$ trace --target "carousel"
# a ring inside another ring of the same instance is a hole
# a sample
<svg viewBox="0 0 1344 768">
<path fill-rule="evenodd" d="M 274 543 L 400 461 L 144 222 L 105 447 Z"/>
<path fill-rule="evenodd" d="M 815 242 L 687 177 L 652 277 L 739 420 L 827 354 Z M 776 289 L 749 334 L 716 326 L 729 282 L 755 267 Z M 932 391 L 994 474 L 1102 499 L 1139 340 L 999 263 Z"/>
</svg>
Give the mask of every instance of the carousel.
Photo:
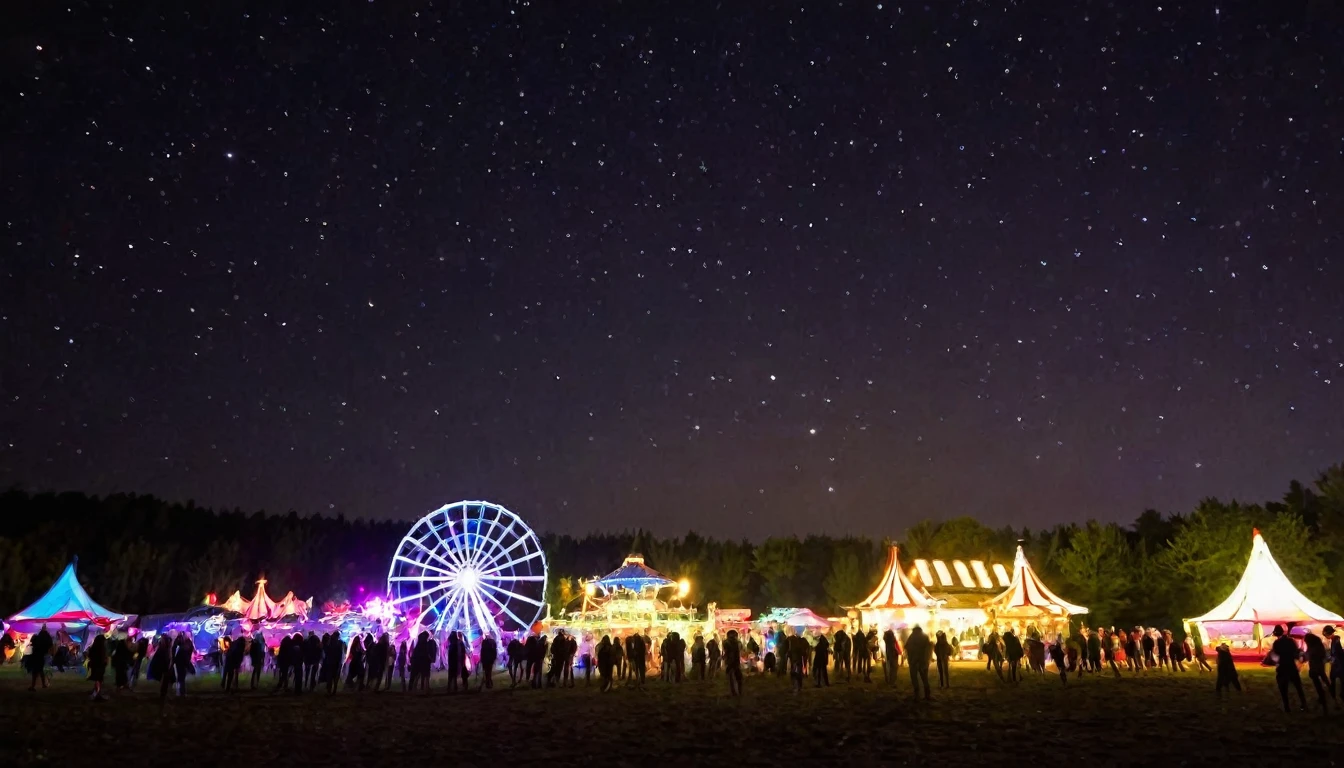
<svg viewBox="0 0 1344 768">
<path fill-rule="evenodd" d="M 1026 558 L 1022 546 L 1017 547 L 1010 583 L 1004 591 L 982 603 L 986 616 L 986 624 L 1000 631 L 1011 629 L 1023 637 L 1035 632 L 1044 637 L 1068 633 L 1070 616 L 1088 613 L 1088 609 L 1071 603 L 1059 597 L 1043 583 Z"/>
<path fill-rule="evenodd" d="M 562 629 L 573 635 L 599 637 L 604 634 L 621 635 L 636 631 L 647 631 L 660 636 L 675 631 L 688 640 L 698 634 L 707 634 L 713 631 L 713 619 L 703 617 L 696 607 L 683 602 L 691 587 L 688 581 L 671 579 L 648 566 L 640 554 L 628 555 L 620 567 L 603 577 L 584 582 L 582 594 L 556 616 L 545 621 L 547 632 Z M 707 617 L 715 617 L 715 606 L 710 604 Z"/>
</svg>

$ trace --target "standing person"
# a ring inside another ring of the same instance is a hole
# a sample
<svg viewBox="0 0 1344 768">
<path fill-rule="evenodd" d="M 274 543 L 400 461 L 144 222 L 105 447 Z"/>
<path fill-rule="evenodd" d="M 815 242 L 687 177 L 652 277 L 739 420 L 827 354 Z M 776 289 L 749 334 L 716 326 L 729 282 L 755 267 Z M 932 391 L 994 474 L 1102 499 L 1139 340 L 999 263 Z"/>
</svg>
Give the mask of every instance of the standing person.
<svg viewBox="0 0 1344 768">
<path fill-rule="evenodd" d="M 150 655 L 150 648 L 149 639 L 143 633 L 139 633 L 135 643 L 135 651 L 131 675 L 131 687 L 133 691 L 142 672 L 142 668 L 148 663 L 148 659 Z"/>
<path fill-rule="evenodd" d="M 401 683 L 401 689 L 403 693 L 407 691 L 408 687 L 407 682 L 407 666 L 409 658 L 407 641 L 404 640 L 399 643 L 395 662 L 397 675 Z"/>
<path fill-rule="evenodd" d="M 884 677 L 888 685 L 896 686 L 896 673 L 898 658 L 897 641 L 895 633 L 889 626 L 882 636 L 883 643 Z"/>
<path fill-rule="evenodd" d="M 428 631 L 421 631 L 410 651 L 410 682 L 409 687 L 411 691 L 415 691 L 418 687 L 423 687 L 423 681 L 427 676 L 424 672 L 426 655 L 428 647 Z"/>
<path fill-rule="evenodd" d="M 113 640 L 110 658 L 110 662 L 114 672 L 114 682 L 116 691 L 129 690 L 129 671 L 134 653 L 127 638 Z"/>
<path fill-rule="evenodd" d="M 1009 682 L 1020 682 L 1022 678 L 1021 673 L 1021 661 L 1025 653 L 1021 642 L 1011 629 L 1005 631 L 1002 640 L 1009 671 Z"/>
<path fill-rule="evenodd" d="M 469 644 L 467 638 L 461 631 L 457 631 L 457 635 L 459 639 L 459 648 L 458 652 L 460 656 L 458 663 L 459 672 L 461 679 L 462 687 L 464 692 L 469 692 L 470 665 L 468 660 Z"/>
<path fill-rule="evenodd" d="M 989 667 L 993 669 L 1001 681 L 1004 681 L 1003 669 L 1004 663 L 1004 645 L 1001 637 L 997 630 L 992 630 L 986 639 L 984 645 Z"/>
<path fill-rule="evenodd" d="M 1093 673 L 1099 673 L 1101 670 L 1102 654 L 1102 641 L 1098 629 L 1092 628 L 1087 637 L 1086 643 L 1088 662 L 1090 668 Z"/>
<path fill-rule="evenodd" d="M 35 691 L 40 679 L 42 689 L 48 688 L 48 678 L 46 672 L 47 656 L 53 647 L 53 640 L 44 622 L 37 634 L 31 640 L 32 653 L 29 657 L 28 671 L 31 676 L 30 691 Z"/>
<path fill-rule="evenodd" d="M 172 639 L 166 634 L 159 636 L 147 670 L 147 679 L 160 681 L 160 700 L 161 706 L 165 703 L 167 696 L 173 685 L 175 677 L 174 671 Z"/>
<path fill-rule="evenodd" d="M 691 678 L 704 681 L 706 678 L 707 654 L 704 640 L 702 634 L 696 633 L 691 649 L 692 667 Z"/>
<path fill-rule="evenodd" d="M 927 671 L 931 653 L 931 644 L 927 635 L 920 626 L 916 625 L 905 642 L 905 652 L 914 695 L 918 697 L 921 684 L 923 689 L 925 701 L 931 700 L 931 694 Z M 1022 646 L 1014 639 L 1019 654 Z M 1020 654 L 1018 659 L 1020 665 Z"/>
<path fill-rule="evenodd" d="M 255 690 L 259 683 L 266 657 L 266 647 L 263 633 L 259 630 L 253 634 L 249 648 L 249 657 L 252 668 L 250 684 L 250 689 Z"/>
<path fill-rule="evenodd" d="M 1321 638 L 1309 631 L 1304 635 L 1305 653 L 1308 666 L 1309 678 L 1313 684 L 1323 712 L 1328 713 L 1329 708 L 1327 702 L 1329 697 L 1327 693 L 1329 689 L 1326 669 L 1327 649 Z"/>
<path fill-rule="evenodd" d="M 1173 671 L 1184 672 L 1185 668 L 1184 664 L 1185 658 L 1183 643 L 1176 641 L 1168 629 L 1166 634 L 1171 667 Z"/>
<path fill-rule="evenodd" d="M 728 630 L 723 646 L 725 670 L 729 685 L 730 696 L 737 697 L 741 695 L 742 685 L 741 652 L 736 630 Z"/>
<path fill-rule="evenodd" d="M 1141 646 L 1139 640 L 1139 630 L 1136 628 L 1129 632 L 1126 641 L 1125 649 L 1128 667 L 1132 671 L 1137 672 L 1142 671 L 1142 657 Z"/>
<path fill-rule="evenodd" d="M 318 683 L 318 679 L 323 656 L 323 648 L 321 639 L 311 630 L 308 636 L 304 642 L 303 649 L 304 675 L 307 688 L 311 691 L 316 690 Z"/>
<path fill-rule="evenodd" d="M 247 645 L 245 636 L 241 634 L 231 642 L 225 658 L 225 672 L 224 687 L 226 692 L 235 692 L 239 686 L 239 675 L 242 663 L 246 656 Z"/>
<path fill-rule="evenodd" d="M 609 635 L 603 635 L 597 646 L 597 660 L 599 673 L 600 691 L 604 693 L 611 691 L 614 687 L 613 673 L 614 659 L 612 652 L 610 639 Z"/>
<path fill-rule="evenodd" d="M 832 645 L 835 658 L 835 669 L 838 679 L 843 670 L 846 674 L 846 679 L 849 679 L 850 659 L 850 639 L 843 627 L 836 631 Z"/>
<path fill-rule="evenodd" d="M 1173 671 L 1169 665 L 1170 634 L 1168 630 L 1160 630 L 1153 629 L 1157 636 L 1156 641 L 1158 664 L 1158 668 Z"/>
<path fill-rule="evenodd" d="M 1276 638 L 1271 649 L 1276 658 L 1276 667 L 1275 671 L 1276 683 L 1280 693 L 1285 712 L 1290 712 L 1288 692 L 1290 687 L 1297 690 L 1301 712 L 1306 710 L 1305 694 L 1297 664 L 1299 653 L 1298 645 L 1285 631 L 1282 625 L 1276 625 L 1272 635 Z"/>
<path fill-rule="evenodd" d="M 1106 663 L 1116 678 L 1120 678 L 1121 674 L 1117 662 L 1118 642 L 1113 629 L 1107 631 L 1102 639 L 1103 656 Z"/>
<path fill-rule="evenodd" d="M 1225 642 L 1216 647 L 1217 666 L 1216 694 L 1221 697 L 1222 692 L 1225 687 L 1233 687 L 1240 693 L 1242 689 L 1240 684 L 1239 678 L 1229 646 Z"/>
<path fill-rule="evenodd" d="M 708 658 L 708 671 L 710 680 L 715 677 L 721 666 L 721 652 L 719 643 L 716 635 L 712 634 L 706 645 L 706 650 Z"/>
<path fill-rule="evenodd" d="M 526 651 L 523 642 L 516 637 L 511 638 L 507 646 L 507 654 L 508 670 L 511 682 L 510 688 L 516 687 L 523 676 L 526 659 Z"/>
<path fill-rule="evenodd" d="M 1147 669 L 1151 669 L 1157 666 L 1155 655 L 1156 642 L 1153 636 L 1156 630 L 1149 629 L 1142 632 L 1141 640 L 1141 644 L 1143 655 L 1143 666 Z"/>
<path fill-rule="evenodd" d="M 1337 701 L 1340 696 L 1344 696 L 1344 648 L 1334 626 L 1328 625 L 1323 629 L 1323 634 L 1329 645 L 1329 654 L 1331 662 L 1329 681 L 1332 699 Z M 1337 693 L 1336 683 L 1340 683 L 1341 690 Z"/>
<path fill-rule="evenodd" d="M 635 632 L 629 639 L 627 654 L 631 667 L 631 676 L 641 690 L 645 686 L 647 668 L 647 656 L 648 648 L 645 637 Z"/>
<path fill-rule="evenodd" d="M 292 637 L 289 649 L 289 662 L 294 681 L 294 691 L 296 695 L 301 694 L 305 683 L 304 656 L 304 639 L 302 633 L 296 632 Z"/>
<path fill-rule="evenodd" d="M 107 638 L 103 635 L 98 633 L 95 637 L 87 655 L 88 675 L 88 680 L 93 683 L 93 690 L 90 698 L 96 701 L 103 701 L 102 688 L 108 663 Z"/>
<path fill-rule="evenodd" d="M 526 646 L 527 664 L 527 674 L 530 686 L 535 689 L 540 689 L 542 685 L 542 675 L 546 653 L 545 638 L 537 632 L 528 638 Z"/>
<path fill-rule="evenodd" d="M 950 659 L 952 655 L 953 648 L 944 631 L 939 630 L 936 635 L 936 642 L 933 649 L 936 660 L 940 688 L 950 688 Z"/>
<path fill-rule="evenodd" d="M 1067 685 L 1068 670 L 1066 664 L 1066 657 L 1064 648 L 1062 635 L 1057 635 L 1055 642 L 1049 647 L 1049 653 L 1052 661 L 1059 672 L 1061 678 L 1062 684 Z"/>
<path fill-rule="evenodd" d="M 479 663 L 478 667 L 481 679 L 480 690 L 493 689 L 493 673 L 498 654 L 497 640 L 492 634 L 487 634 L 481 639 Z"/>
<path fill-rule="evenodd" d="M 460 633 L 453 631 L 449 633 L 448 642 L 448 681 L 447 692 L 452 693 L 457 691 L 462 669 L 462 661 L 465 656 L 463 652 Z"/>
<path fill-rule="evenodd" d="M 813 652 L 812 669 L 815 687 L 829 687 L 829 676 L 828 672 L 829 662 L 830 643 L 825 636 L 821 635 L 817 639 Z"/>
<path fill-rule="evenodd" d="M 809 649 L 807 641 L 796 633 L 788 636 L 785 642 L 789 670 L 793 684 L 795 694 L 802 690 L 804 675 L 803 669 Z"/>
<path fill-rule="evenodd" d="M 275 691 L 288 689 L 291 670 L 291 653 L 292 637 L 283 634 L 277 647 L 275 660 L 278 679 Z"/>
<path fill-rule="evenodd" d="M 194 644 L 189 633 L 184 632 L 178 638 L 173 655 L 174 672 L 178 689 L 178 696 L 184 696 L 186 691 L 186 678 L 188 674 L 194 674 Z"/>
<path fill-rule="evenodd" d="M 362 684 L 365 674 L 365 654 L 363 644 L 363 638 L 357 634 L 352 639 L 349 652 L 349 665 L 345 682 L 345 688 L 357 687 L 357 690 L 363 690 Z"/>
<path fill-rule="evenodd" d="M 627 678 L 628 665 L 626 657 L 625 644 L 620 636 L 618 635 L 612 638 L 612 651 L 614 659 L 614 666 L 616 679 L 623 681 Z M 593 652 L 594 648 L 592 639 L 590 635 L 585 635 L 590 655 Z M 587 680 L 588 673 L 586 669 L 585 674 Z"/>
<path fill-rule="evenodd" d="M 579 660 L 584 669 L 585 685 L 590 687 L 594 661 L 594 645 L 591 633 L 585 632 L 579 646 Z M 618 636 L 613 642 L 613 650 L 619 650 L 622 644 L 621 640 Z M 617 668 L 618 677 L 620 672 L 620 666 L 618 663 Z"/>
</svg>

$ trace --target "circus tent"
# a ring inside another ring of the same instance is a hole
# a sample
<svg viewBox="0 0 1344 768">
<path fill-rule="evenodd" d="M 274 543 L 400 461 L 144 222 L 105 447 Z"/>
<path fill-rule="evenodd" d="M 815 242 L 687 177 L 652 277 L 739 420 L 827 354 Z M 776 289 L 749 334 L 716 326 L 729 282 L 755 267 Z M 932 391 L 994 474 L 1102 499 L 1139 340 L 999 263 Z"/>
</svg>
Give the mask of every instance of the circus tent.
<svg viewBox="0 0 1344 768">
<path fill-rule="evenodd" d="M 81 585 L 76 576 L 77 559 L 68 565 L 48 591 L 30 606 L 10 617 L 7 622 L 15 631 L 27 633 L 38 632 L 44 623 L 52 633 L 61 628 L 73 634 L 92 626 L 106 629 L 126 619 L 126 615 L 111 611 L 95 602 Z"/>
<path fill-rule="evenodd" d="M 220 606 L 228 611 L 239 614 L 244 618 L 254 622 L 261 621 L 275 621 L 292 616 L 301 621 L 306 620 L 310 601 L 303 601 L 296 599 L 292 591 L 288 593 L 279 601 L 273 600 L 267 593 L 265 587 L 267 580 L 263 578 L 257 580 L 257 589 L 252 600 L 244 599 L 238 590 L 231 595 Z"/>
<path fill-rule="evenodd" d="M 1089 609 L 1068 602 L 1058 596 L 1043 583 L 1028 562 L 1021 546 L 1017 547 L 1011 582 L 1005 591 L 983 602 L 982 606 L 996 619 L 1066 619 L 1071 615 L 1086 614 Z"/>
<path fill-rule="evenodd" d="M 899 547 L 892 545 L 890 549 L 886 569 L 876 588 L 863 600 L 854 606 L 851 613 L 858 621 L 857 629 L 863 626 L 876 627 L 906 626 L 922 623 L 928 623 L 939 602 L 911 582 L 899 562 Z"/>
<path fill-rule="evenodd" d="M 1322 624 L 1328 622 L 1344 622 L 1341 616 L 1315 603 L 1305 596 L 1291 583 L 1275 560 L 1259 531 L 1253 529 L 1253 544 L 1250 558 L 1240 580 L 1229 596 L 1220 604 L 1200 617 L 1188 620 L 1200 627 L 1206 636 L 1234 638 L 1239 636 L 1245 646 L 1246 636 L 1269 633 L 1256 631 L 1257 625 L 1294 624 Z M 1253 645 L 1260 644 L 1257 637 Z"/>
</svg>

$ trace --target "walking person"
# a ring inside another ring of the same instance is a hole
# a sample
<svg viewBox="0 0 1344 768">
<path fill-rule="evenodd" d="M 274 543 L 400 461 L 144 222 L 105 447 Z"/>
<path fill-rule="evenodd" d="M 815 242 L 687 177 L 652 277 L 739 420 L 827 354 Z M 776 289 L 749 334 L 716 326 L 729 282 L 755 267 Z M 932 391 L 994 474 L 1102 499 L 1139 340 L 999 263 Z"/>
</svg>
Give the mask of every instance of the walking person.
<svg viewBox="0 0 1344 768">
<path fill-rule="evenodd" d="M 594 663 L 594 645 L 592 635 L 585 632 L 579 644 L 579 662 L 584 667 L 585 686 L 590 686 Z M 614 652 L 618 652 L 623 644 L 621 638 L 617 637 L 612 642 Z M 621 666 L 618 662 L 616 666 L 616 673 L 619 680 Z"/>
<path fill-rule="evenodd" d="M 710 639 L 706 642 L 706 648 L 708 659 L 708 674 L 710 679 L 714 679 L 721 667 L 721 649 L 716 635 L 711 635 Z"/>
<path fill-rule="evenodd" d="M 493 689 L 493 674 L 498 654 L 497 641 L 493 635 L 487 634 L 481 639 L 480 654 L 478 668 L 480 672 L 481 680 L 479 690 Z"/>
<path fill-rule="evenodd" d="M 1336 701 L 1344 695 L 1344 648 L 1334 626 L 1328 625 L 1322 630 L 1325 640 L 1329 645 L 1329 657 L 1331 661 L 1329 680 L 1331 698 Z M 1340 686 L 1337 692 L 1337 682 Z"/>
<path fill-rule="evenodd" d="M 194 644 L 189 634 L 183 633 L 177 639 L 174 645 L 173 659 L 174 673 L 176 677 L 178 696 L 185 696 L 186 690 L 186 678 L 188 674 L 194 674 Z"/>
<path fill-rule="evenodd" d="M 1239 694 L 1242 690 L 1239 678 L 1229 646 L 1224 641 L 1216 649 L 1217 674 L 1215 692 L 1220 698 L 1225 687 L 1236 688 Z"/>
<path fill-rule="evenodd" d="M 408 650 L 407 641 L 404 640 L 399 643 L 395 662 L 397 675 L 401 683 L 401 689 L 403 693 L 407 691 L 407 676 Z"/>
<path fill-rule="evenodd" d="M 696 633 L 691 649 L 692 665 L 691 679 L 702 680 L 706 680 L 707 652 L 703 635 Z"/>
<path fill-rule="evenodd" d="M 1063 645 L 1063 640 L 1062 635 L 1057 635 L 1055 641 L 1049 648 L 1049 654 L 1060 675 L 1062 684 L 1067 685 L 1068 670 L 1066 663 L 1066 654 Z"/>
<path fill-rule="evenodd" d="M 53 647 L 53 641 L 45 623 L 30 642 L 32 651 L 26 658 L 31 679 L 29 690 L 35 691 L 40 680 L 42 689 L 47 689 L 49 683 L 46 671 L 47 657 Z"/>
<path fill-rule="evenodd" d="M 148 659 L 150 655 L 150 645 L 149 640 L 143 633 L 139 633 L 135 641 L 133 664 L 132 664 L 130 685 L 132 690 L 135 688 L 143 668 L 148 664 Z"/>
<path fill-rule="evenodd" d="M 596 647 L 600 686 L 599 690 L 603 693 L 610 692 L 614 687 L 613 673 L 614 661 L 611 645 L 611 641 L 608 635 L 604 635 Z"/>
<path fill-rule="evenodd" d="M 1009 672 L 1008 681 L 1013 682 L 1021 682 L 1021 662 L 1025 653 L 1022 644 L 1010 628 L 1003 635 L 1002 639 Z"/>
<path fill-rule="evenodd" d="M 255 690 L 259 683 L 266 657 L 266 647 L 263 634 L 258 630 L 252 637 L 249 647 L 249 657 L 252 667 L 252 671 L 250 683 L 250 689 Z"/>
<path fill-rule="evenodd" d="M 134 654 L 129 639 L 125 638 L 113 641 L 110 662 L 114 672 L 114 681 L 115 689 L 119 691 L 129 691 L 129 672 Z"/>
<path fill-rule="evenodd" d="M 175 678 L 175 666 L 173 660 L 173 649 L 172 640 L 169 635 L 163 634 L 158 640 L 147 670 L 147 679 L 160 681 L 160 702 L 161 708 L 165 703 L 169 692 L 173 686 Z"/>
<path fill-rule="evenodd" d="M 1319 703 L 1324 713 L 1328 713 L 1329 687 L 1326 669 L 1327 649 L 1320 636 L 1308 631 L 1304 637 L 1309 677 L 1317 694 Z"/>
<path fill-rule="evenodd" d="M 896 686 L 896 672 L 899 655 L 896 636 L 893 630 L 889 628 L 883 633 L 882 640 L 883 644 L 884 678 L 888 685 Z"/>
<path fill-rule="evenodd" d="M 1276 658 L 1275 676 L 1285 712 L 1290 712 L 1288 692 L 1290 688 L 1296 689 L 1300 703 L 1299 710 L 1306 711 L 1306 699 L 1297 663 L 1299 652 L 1297 644 L 1285 631 L 1282 625 L 1276 625 L 1272 635 L 1276 638 L 1271 647 L 1272 652 Z"/>
</svg>

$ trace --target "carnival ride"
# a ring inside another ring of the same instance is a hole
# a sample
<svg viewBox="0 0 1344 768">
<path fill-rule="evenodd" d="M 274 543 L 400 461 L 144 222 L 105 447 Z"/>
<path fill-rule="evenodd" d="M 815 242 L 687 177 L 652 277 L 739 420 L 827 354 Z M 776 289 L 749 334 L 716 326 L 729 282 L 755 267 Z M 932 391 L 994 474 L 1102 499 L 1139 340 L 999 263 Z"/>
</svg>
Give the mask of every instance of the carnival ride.
<svg viewBox="0 0 1344 768">
<path fill-rule="evenodd" d="M 546 561 L 538 536 L 515 514 L 502 506 L 482 501 L 462 501 L 436 509 L 416 522 L 400 543 L 389 567 L 386 602 L 410 624 L 437 634 L 447 631 L 462 631 L 470 638 L 529 629 L 545 609 Z"/>
<path fill-rule="evenodd" d="M 618 568 L 605 576 L 584 582 L 582 594 L 556 616 L 547 620 L 548 629 L 563 629 L 577 635 L 623 634 L 635 631 L 650 631 L 657 635 L 675 632 L 686 638 L 714 632 L 715 606 L 711 603 L 703 619 L 697 608 L 683 602 L 690 589 L 688 580 L 673 580 L 646 565 L 641 554 L 628 555 Z M 671 594 L 663 594 L 669 590 L 676 590 Z"/>
</svg>

